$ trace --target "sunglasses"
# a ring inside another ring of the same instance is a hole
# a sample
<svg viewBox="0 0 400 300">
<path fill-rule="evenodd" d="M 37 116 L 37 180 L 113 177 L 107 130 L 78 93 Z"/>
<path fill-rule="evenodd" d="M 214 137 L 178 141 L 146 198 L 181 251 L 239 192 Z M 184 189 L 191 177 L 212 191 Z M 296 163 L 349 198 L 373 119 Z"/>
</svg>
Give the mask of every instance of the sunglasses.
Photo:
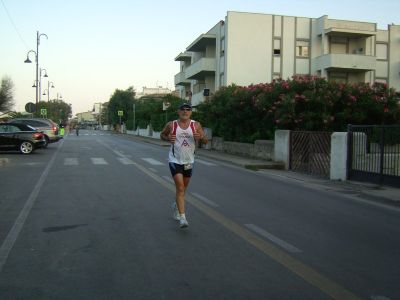
<svg viewBox="0 0 400 300">
<path fill-rule="evenodd" d="M 189 108 L 181 108 L 180 111 L 191 111 L 191 109 Z"/>
</svg>

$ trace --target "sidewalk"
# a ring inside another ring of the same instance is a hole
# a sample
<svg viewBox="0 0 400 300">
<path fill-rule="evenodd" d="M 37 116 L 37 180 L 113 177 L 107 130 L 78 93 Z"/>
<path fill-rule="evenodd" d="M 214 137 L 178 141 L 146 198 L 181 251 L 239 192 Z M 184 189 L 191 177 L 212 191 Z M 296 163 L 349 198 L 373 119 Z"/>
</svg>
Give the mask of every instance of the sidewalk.
<svg viewBox="0 0 400 300">
<path fill-rule="evenodd" d="M 197 149 L 196 152 L 196 156 L 200 158 L 205 157 L 224 162 L 256 171 L 258 170 L 266 174 L 283 178 L 293 181 L 302 182 L 310 186 L 316 186 L 321 189 L 334 191 L 357 197 L 360 196 L 366 199 L 397 206 L 400 206 L 400 188 L 385 186 L 380 186 L 370 183 L 351 181 L 335 181 L 306 174 L 283 170 L 283 165 L 278 163 L 242 157 L 213 150 Z M 149 143 L 165 147 L 169 147 L 171 143 L 160 140 L 141 136 L 123 135 L 131 138 L 140 140 Z"/>
</svg>

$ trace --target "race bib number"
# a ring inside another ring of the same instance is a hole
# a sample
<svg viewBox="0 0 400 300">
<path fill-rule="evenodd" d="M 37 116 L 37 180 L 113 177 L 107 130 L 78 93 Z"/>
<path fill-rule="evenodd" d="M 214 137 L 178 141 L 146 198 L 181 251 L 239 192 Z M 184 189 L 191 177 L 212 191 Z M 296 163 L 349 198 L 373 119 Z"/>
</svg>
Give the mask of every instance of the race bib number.
<svg viewBox="0 0 400 300">
<path fill-rule="evenodd" d="M 192 164 L 185 164 L 184 166 L 184 170 L 188 170 L 192 169 Z"/>
</svg>

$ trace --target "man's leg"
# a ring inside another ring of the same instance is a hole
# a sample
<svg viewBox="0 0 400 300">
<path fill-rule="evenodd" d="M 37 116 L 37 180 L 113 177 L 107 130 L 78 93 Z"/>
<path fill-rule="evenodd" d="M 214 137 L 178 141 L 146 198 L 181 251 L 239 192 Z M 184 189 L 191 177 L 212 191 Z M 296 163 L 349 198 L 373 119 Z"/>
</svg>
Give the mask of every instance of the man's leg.
<svg viewBox="0 0 400 300">
<path fill-rule="evenodd" d="M 184 198 L 186 187 L 188 183 L 188 181 L 183 176 L 183 174 L 179 173 L 177 173 L 173 178 L 175 183 L 176 189 L 176 202 L 178 210 L 180 214 L 184 214 L 185 213 L 185 209 Z M 186 180 L 187 182 L 185 186 L 185 184 Z"/>
</svg>

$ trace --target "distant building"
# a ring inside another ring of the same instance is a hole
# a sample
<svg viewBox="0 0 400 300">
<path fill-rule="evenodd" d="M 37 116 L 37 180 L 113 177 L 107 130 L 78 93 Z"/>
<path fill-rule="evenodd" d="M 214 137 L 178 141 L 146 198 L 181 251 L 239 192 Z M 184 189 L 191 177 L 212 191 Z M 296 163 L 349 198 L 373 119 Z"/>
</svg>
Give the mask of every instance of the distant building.
<svg viewBox="0 0 400 300">
<path fill-rule="evenodd" d="M 144 97 L 151 97 L 149 96 L 156 97 L 162 97 L 168 94 L 171 94 L 172 92 L 169 88 L 165 88 L 161 86 L 152 88 L 143 87 L 143 88 L 142 92 L 141 92 L 136 93 L 135 98 L 138 99 Z"/>
<path fill-rule="evenodd" d="M 77 113 L 76 116 L 79 124 L 93 124 L 97 123 L 97 121 L 94 114 L 93 115 L 93 111 L 89 111 L 87 112 Z"/>
<path fill-rule="evenodd" d="M 175 75 L 175 84 L 180 91 L 180 97 L 190 99 L 195 106 L 221 87 L 234 83 L 238 85 L 248 85 L 271 81 L 276 78 L 286 79 L 296 75 L 314 75 L 337 81 L 350 83 L 363 82 L 367 83 L 382 82 L 400 91 L 400 25 L 388 25 L 388 30 L 380 30 L 375 23 L 329 19 L 326 15 L 319 18 L 312 18 L 241 12 L 227 12 L 225 20 L 219 22 L 205 34 L 199 36 L 174 60 L 180 62 L 180 72 Z"/>
</svg>

